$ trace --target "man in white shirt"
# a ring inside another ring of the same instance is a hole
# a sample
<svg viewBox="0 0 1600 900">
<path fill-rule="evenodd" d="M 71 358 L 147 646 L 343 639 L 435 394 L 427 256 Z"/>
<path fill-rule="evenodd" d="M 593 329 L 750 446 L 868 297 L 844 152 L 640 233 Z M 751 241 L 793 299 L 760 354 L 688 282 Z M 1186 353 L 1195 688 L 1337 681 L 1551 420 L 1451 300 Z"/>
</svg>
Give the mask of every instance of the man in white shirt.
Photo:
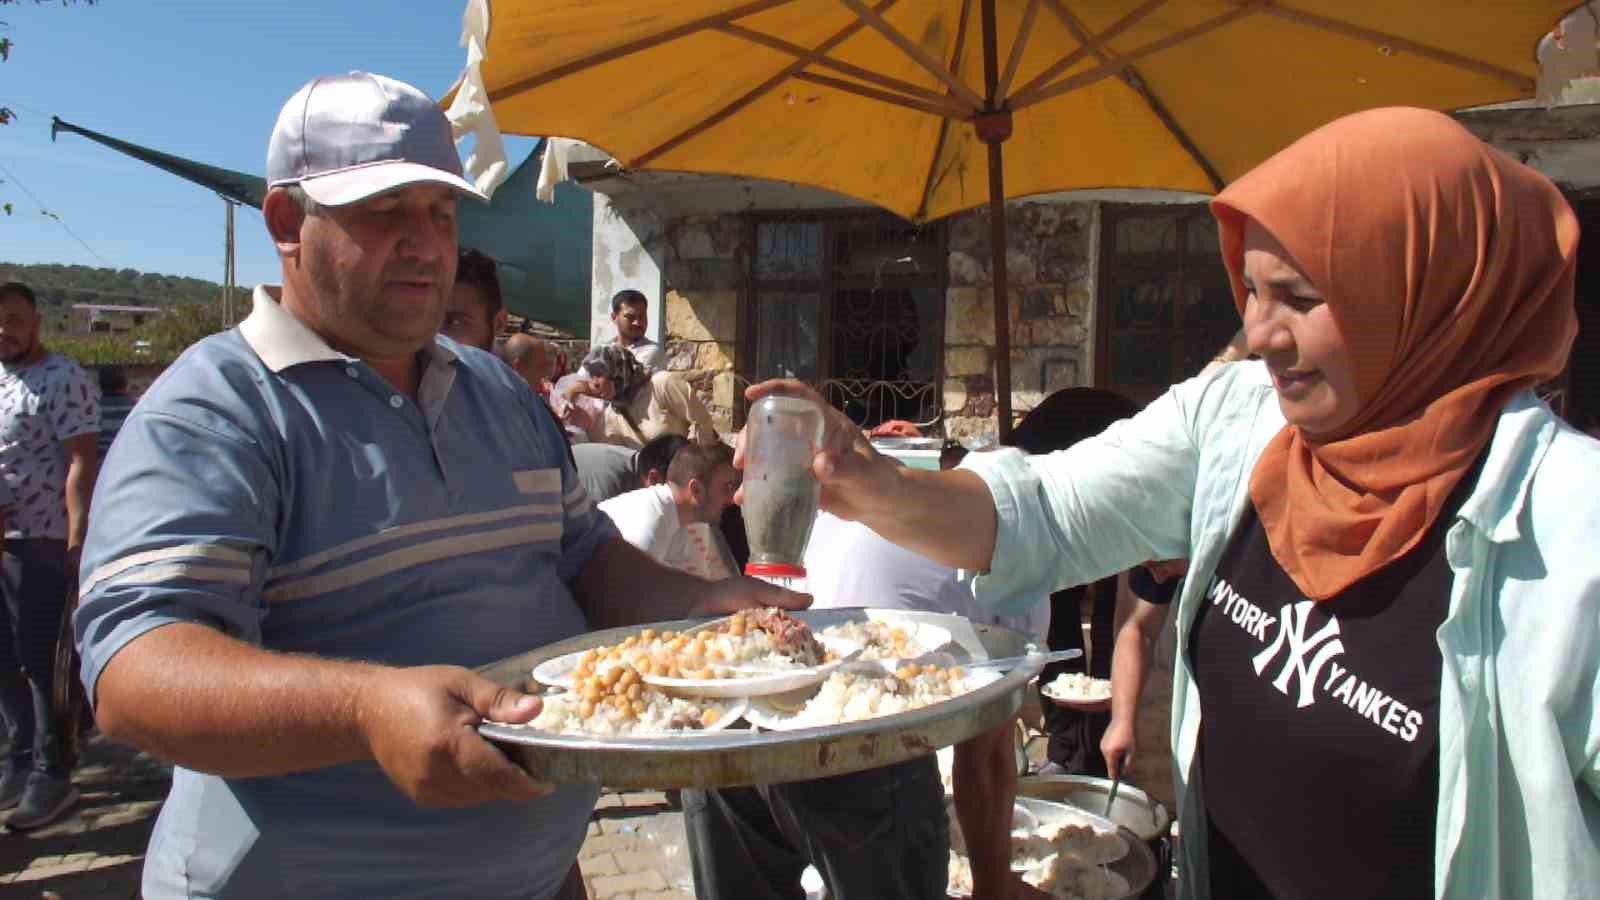
<svg viewBox="0 0 1600 900">
<path fill-rule="evenodd" d="M 833 900 L 890 897 L 944 897 L 950 843 L 943 786 L 933 755 L 880 768 L 809 781 L 684 793 L 685 822 L 697 897 L 707 900 L 774 900 L 794 896 L 803 869 L 814 866 Z M 819 512 L 803 560 L 814 609 L 872 607 L 958 614 L 983 623 L 996 617 L 979 609 L 954 570 L 889 542 L 864 525 Z M 959 750 L 956 763 L 975 792 L 1002 788 L 1015 774 L 1011 757 L 1011 722 Z M 1009 800 L 1004 821 L 967 829 L 969 850 L 981 854 L 1008 853 Z M 1002 887 L 1021 900 L 1045 897 L 1014 878 Z M 940 462 L 947 469 L 959 462 L 962 454 L 951 454 Z"/>
<path fill-rule="evenodd" d="M 665 370 L 662 346 L 645 335 L 648 324 L 648 308 L 646 296 L 638 290 L 624 289 L 614 295 L 611 302 L 611 319 L 617 330 L 615 342 L 630 351 L 643 367 L 651 374 Z"/>
<path fill-rule="evenodd" d="M 665 483 L 633 490 L 600 503 L 598 508 L 610 517 L 626 541 L 667 566 L 713 579 L 734 575 L 730 554 L 723 548 L 715 527 L 738 487 L 739 477 L 732 463 L 732 451 L 723 444 L 703 445 L 686 444 L 673 455 Z"/>
</svg>

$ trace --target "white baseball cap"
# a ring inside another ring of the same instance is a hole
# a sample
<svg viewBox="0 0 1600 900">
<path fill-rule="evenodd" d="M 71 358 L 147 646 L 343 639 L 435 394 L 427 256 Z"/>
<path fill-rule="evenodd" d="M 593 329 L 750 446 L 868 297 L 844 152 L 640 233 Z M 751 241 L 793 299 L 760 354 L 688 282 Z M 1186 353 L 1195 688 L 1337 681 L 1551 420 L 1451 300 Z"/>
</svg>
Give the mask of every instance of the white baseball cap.
<svg viewBox="0 0 1600 900">
<path fill-rule="evenodd" d="M 269 141 L 266 176 L 269 188 L 297 184 L 319 205 L 344 206 L 411 184 L 435 183 L 487 203 L 487 197 L 465 180 L 449 122 L 440 107 L 411 84 L 362 71 L 346 75 L 324 76 L 311 81 L 290 97 L 281 111 Z"/>
</svg>

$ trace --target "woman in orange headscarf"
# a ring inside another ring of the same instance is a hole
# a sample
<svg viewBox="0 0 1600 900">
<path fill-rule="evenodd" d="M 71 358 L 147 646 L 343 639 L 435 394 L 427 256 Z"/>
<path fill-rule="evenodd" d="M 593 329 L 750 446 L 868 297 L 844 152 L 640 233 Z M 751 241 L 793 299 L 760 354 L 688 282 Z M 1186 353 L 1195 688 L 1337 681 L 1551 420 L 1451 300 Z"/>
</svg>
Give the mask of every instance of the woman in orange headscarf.
<svg viewBox="0 0 1600 900">
<path fill-rule="evenodd" d="M 837 420 L 816 463 L 826 506 L 938 561 L 976 571 L 975 592 L 1004 611 L 1150 559 L 1192 559 L 1178 611 L 1181 659 L 1175 679 L 1173 742 L 1182 826 L 1180 892 L 1193 897 L 1591 897 L 1600 875 L 1600 498 L 1590 481 L 1600 470 L 1600 444 L 1562 424 L 1530 389 L 1562 371 L 1576 331 L 1572 284 L 1579 227 L 1559 192 L 1542 176 L 1482 143 L 1445 115 L 1409 108 L 1354 114 L 1313 132 L 1228 188 L 1212 204 L 1254 362 L 1230 364 L 1174 388 L 1140 414 L 1065 452 L 1030 459 L 1010 451 L 971 455 L 959 473 L 903 471 L 876 457 Z"/>
</svg>

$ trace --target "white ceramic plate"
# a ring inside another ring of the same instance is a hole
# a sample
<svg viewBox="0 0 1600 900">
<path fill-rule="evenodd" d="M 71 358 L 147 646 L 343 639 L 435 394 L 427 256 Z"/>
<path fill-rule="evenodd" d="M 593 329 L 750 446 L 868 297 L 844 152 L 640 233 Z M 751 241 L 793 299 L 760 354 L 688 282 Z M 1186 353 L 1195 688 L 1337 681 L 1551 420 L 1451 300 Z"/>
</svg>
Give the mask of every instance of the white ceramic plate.
<svg viewBox="0 0 1600 900">
<path fill-rule="evenodd" d="M 532 676 L 538 683 L 567 690 L 572 690 L 572 673 L 577 666 L 582 656 L 589 651 L 582 650 L 545 660 L 532 670 Z"/>
<path fill-rule="evenodd" d="M 572 673 L 588 650 L 580 650 L 546 660 L 534 668 L 531 674 L 534 680 L 542 684 L 567 690 L 572 690 Z M 700 624 L 683 632 L 685 634 L 692 634 L 702 630 L 715 627 L 726 621 L 728 617 L 721 617 Z M 743 695 L 705 695 L 709 696 L 745 696 Z"/>
<path fill-rule="evenodd" d="M 797 691 L 779 695 L 751 697 L 749 707 L 744 714 L 746 721 L 760 729 L 772 731 L 787 731 L 820 726 L 830 723 L 807 722 L 800 717 L 805 704 L 815 693 L 811 691 L 801 692 Z M 1004 674 L 994 670 L 977 670 L 968 674 L 966 692 L 970 692 L 1000 679 Z M 872 666 L 876 663 L 860 662 L 851 665 Z"/>
<path fill-rule="evenodd" d="M 1059 706 L 1086 712 L 1096 712 L 1105 711 L 1110 708 L 1111 700 L 1110 692 L 1111 684 L 1108 679 L 1090 679 L 1093 686 L 1098 689 L 1103 687 L 1106 696 L 1084 697 L 1058 692 L 1053 682 L 1041 685 L 1041 694 Z"/>
</svg>

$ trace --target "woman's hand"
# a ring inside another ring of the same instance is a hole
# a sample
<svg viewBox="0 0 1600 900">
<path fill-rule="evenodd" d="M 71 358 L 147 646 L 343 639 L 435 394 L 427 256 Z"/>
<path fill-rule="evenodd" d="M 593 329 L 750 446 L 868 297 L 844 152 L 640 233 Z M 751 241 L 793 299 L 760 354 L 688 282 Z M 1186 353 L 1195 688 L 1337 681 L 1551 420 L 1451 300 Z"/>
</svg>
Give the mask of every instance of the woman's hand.
<svg viewBox="0 0 1600 900">
<path fill-rule="evenodd" d="M 895 479 L 900 467 L 895 461 L 878 453 L 854 422 L 829 404 L 811 388 L 796 380 L 770 380 L 746 389 L 746 399 L 753 402 L 772 393 L 812 400 L 824 411 L 825 430 L 812 466 L 814 475 L 822 486 L 821 505 L 823 509 L 843 519 L 860 520 L 872 509 L 880 509 L 894 503 Z M 741 430 L 736 442 L 735 467 L 743 469 L 745 432 Z M 742 500 L 742 490 L 736 499 Z"/>
</svg>

